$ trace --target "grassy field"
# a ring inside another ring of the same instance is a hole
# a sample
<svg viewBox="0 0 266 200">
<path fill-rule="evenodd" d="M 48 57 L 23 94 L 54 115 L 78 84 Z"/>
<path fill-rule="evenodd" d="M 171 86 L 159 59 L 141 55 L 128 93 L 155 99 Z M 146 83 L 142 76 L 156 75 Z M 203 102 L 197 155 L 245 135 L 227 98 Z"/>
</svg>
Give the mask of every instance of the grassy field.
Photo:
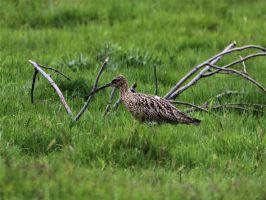
<svg viewBox="0 0 266 200">
<path fill-rule="evenodd" d="M 266 116 L 251 113 L 225 110 L 211 114 L 193 112 L 192 116 L 202 120 L 201 126 L 169 125 L 150 127 L 133 120 L 130 114 L 122 106 L 106 118 L 102 118 L 110 90 L 105 91 L 94 98 L 88 110 L 78 123 L 71 127 L 68 117 L 54 92 L 46 80 L 41 77 L 36 86 L 36 104 L 30 104 L 30 90 L 34 69 L 27 61 L 31 59 L 45 65 L 53 66 L 71 77 L 71 81 L 65 80 L 55 74 L 52 75 L 62 89 L 75 113 L 83 106 L 84 97 L 91 88 L 100 65 L 106 56 L 110 56 L 110 63 L 107 67 L 100 84 L 106 83 L 119 74 L 125 75 L 131 84 L 137 82 L 137 91 L 154 94 L 153 64 L 158 65 L 159 95 L 163 95 L 191 68 L 217 53 L 235 39 L 239 45 L 254 44 L 266 46 L 266 17 L 264 0 L 238 0 L 216 1 L 208 0 L 130 1 L 42 0 L 1 0 L 0 7 L 0 103 L 0 199 L 242 199 L 266 199 Z M 266 104 L 265 94 L 250 84 L 234 76 L 218 76 L 200 81 L 193 89 L 189 89 L 178 98 L 199 104 L 211 97 L 226 90 L 241 90 L 246 94 L 224 101 L 262 103 Z M 249 74 L 266 86 L 266 57 L 260 57 L 246 63 Z M 227 57 L 221 63 L 225 63 L 239 57 L 238 53 Z"/>
</svg>

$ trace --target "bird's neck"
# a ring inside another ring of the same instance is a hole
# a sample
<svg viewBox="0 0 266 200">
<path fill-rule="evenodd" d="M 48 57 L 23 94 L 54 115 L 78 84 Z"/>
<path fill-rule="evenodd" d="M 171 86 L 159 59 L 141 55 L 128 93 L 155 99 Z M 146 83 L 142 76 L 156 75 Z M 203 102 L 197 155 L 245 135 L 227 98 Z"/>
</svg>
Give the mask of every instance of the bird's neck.
<svg viewBox="0 0 266 200">
<path fill-rule="evenodd" d="M 120 87 L 120 94 L 122 99 L 126 96 L 129 91 L 128 89 L 128 85 L 129 84 L 125 83 Z"/>
</svg>

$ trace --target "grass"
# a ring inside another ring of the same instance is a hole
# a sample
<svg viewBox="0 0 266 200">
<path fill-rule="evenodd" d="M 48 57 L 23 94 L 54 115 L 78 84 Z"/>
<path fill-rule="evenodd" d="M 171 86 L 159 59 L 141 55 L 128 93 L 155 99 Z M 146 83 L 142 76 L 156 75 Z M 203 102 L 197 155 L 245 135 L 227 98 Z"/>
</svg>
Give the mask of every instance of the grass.
<svg viewBox="0 0 266 200">
<path fill-rule="evenodd" d="M 78 123 L 71 127 L 67 115 L 47 81 L 42 78 L 37 82 L 35 96 L 37 100 L 46 99 L 33 105 L 30 102 L 30 92 L 33 68 L 26 60 L 31 59 L 45 65 L 52 65 L 72 78 L 70 82 L 53 75 L 62 89 L 75 113 L 79 110 L 82 105 L 84 96 L 91 88 L 100 63 L 106 56 L 110 56 L 110 62 L 100 84 L 105 83 L 120 73 L 128 78 L 130 83 L 138 82 L 138 91 L 154 93 L 153 64 L 158 65 L 159 92 L 162 96 L 192 67 L 217 53 L 235 39 L 239 45 L 254 44 L 266 46 L 265 0 L 248 1 L 238 0 L 214 2 L 209 0 L 189 1 L 107 1 L 29 1 L 3 0 L 0 5 L 0 70 L 1 74 L 0 117 L 0 199 L 172 199 L 265 199 L 266 173 L 266 117 L 249 112 L 221 111 L 213 114 L 197 113 L 192 115 L 203 120 L 202 125 L 198 127 L 181 125 L 177 126 L 166 125 L 151 127 L 136 122 L 122 106 L 107 118 L 102 117 L 108 96 L 109 90 L 95 97 L 88 110 Z M 186 100 L 200 104 L 205 100 L 225 90 L 240 90 L 246 93 L 231 101 L 265 103 L 265 95 L 252 85 L 236 77 L 225 77 L 221 76 L 200 81 L 197 85 L 180 96 L 180 100 Z M 266 86 L 266 59 L 262 57 L 246 63 L 249 74 Z M 223 62 L 231 61 L 234 56 L 227 56 Z"/>
</svg>

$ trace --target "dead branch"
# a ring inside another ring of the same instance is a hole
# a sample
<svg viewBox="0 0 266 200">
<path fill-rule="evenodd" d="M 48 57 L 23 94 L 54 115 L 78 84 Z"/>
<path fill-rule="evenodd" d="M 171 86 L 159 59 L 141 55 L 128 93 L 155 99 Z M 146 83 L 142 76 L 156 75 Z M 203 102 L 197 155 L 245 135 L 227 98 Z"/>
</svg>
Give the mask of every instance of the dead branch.
<svg viewBox="0 0 266 200">
<path fill-rule="evenodd" d="M 182 89 L 183 92 L 187 87 L 188 89 L 188 86 L 184 87 L 180 90 L 178 91 L 177 91 L 184 82 L 186 81 L 198 71 L 198 70 L 207 65 L 207 63 L 213 61 L 213 64 L 217 63 L 221 58 L 221 56 L 216 56 L 198 65 L 189 72 L 182 78 L 180 80 L 164 97 L 166 99 L 173 99 L 179 94 Z M 225 52 L 229 49 L 233 48 L 236 44 L 236 42 L 234 42 L 230 44 L 221 52 Z M 203 72 L 200 73 L 203 74 L 210 69 L 209 68 L 208 66 L 207 68 L 203 69 Z M 198 77 L 194 79 L 195 83 L 200 78 Z M 190 85 L 194 83 L 191 80 Z"/>
<path fill-rule="evenodd" d="M 113 87 L 111 92 L 110 95 L 109 102 L 108 100 L 107 105 L 104 112 L 104 116 L 106 116 L 110 109 L 110 108 L 112 101 L 113 98 L 115 93 L 116 89 L 117 88 Z"/>
<path fill-rule="evenodd" d="M 206 109 L 208 109 L 209 105 L 213 102 L 215 103 L 217 100 L 220 104 L 220 99 L 226 96 L 230 96 L 235 95 L 244 94 L 243 92 L 235 91 L 228 90 L 228 91 L 223 92 L 218 94 L 213 97 L 212 97 L 206 101 L 200 106 L 194 107 L 192 105 L 192 108 L 187 109 L 184 111 L 188 113 L 193 112 L 195 112 L 200 110 L 202 109 L 198 109 L 201 108 Z M 200 107 L 198 108 L 197 107 L 198 107 Z"/>
<path fill-rule="evenodd" d="M 44 71 L 42 69 L 37 63 L 31 60 L 28 61 L 36 68 L 34 69 L 36 70 L 41 73 L 49 82 L 54 89 L 58 95 L 61 101 L 64 106 L 64 107 L 71 119 L 73 118 L 73 116 L 72 112 L 65 99 L 61 91 L 57 85 L 49 75 Z M 36 73 L 36 71 L 35 71 L 35 75 Z M 33 84 L 34 86 L 34 83 Z M 33 89 L 32 90 L 33 92 Z"/>
<path fill-rule="evenodd" d="M 210 110 L 221 109 L 228 108 L 226 109 L 230 108 L 237 109 L 237 110 L 250 111 L 256 112 L 263 113 L 263 110 L 260 110 L 252 108 L 248 107 L 250 108 L 243 107 L 238 105 L 241 105 L 239 104 L 224 104 L 222 105 L 218 105 L 211 108 L 210 109 Z"/>
<path fill-rule="evenodd" d="M 229 90 L 218 94 L 215 96 L 211 98 L 206 102 L 204 103 L 206 104 L 211 101 L 216 100 L 220 101 L 219 100 L 223 97 L 226 96 L 230 96 L 235 95 L 244 94 L 244 92 L 237 91 L 233 91 Z"/>
<path fill-rule="evenodd" d="M 107 65 L 109 60 L 108 57 L 107 57 L 103 63 L 96 77 L 96 79 L 92 89 L 92 91 L 96 90 L 98 85 L 99 80 L 104 70 Z M 80 118 L 87 108 L 88 107 L 91 100 L 93 96 L 92 95 L 87 97 L 85 102 L 83 106 L 77 115 L 75 116 L 74 121 L 76 121 Z"/>
<path fill-rule="evenodd" d="M 263 91 L 266 93 L 266 88 L 265 88 L 259 83 L 255 80 L 249 76 L 236 70 L 232 69 L 225 68 L 223 67 L 219 67 L 211 64 L 207 64 L 211 67 L 216 69 L 225 71 L 233 73 L 238 75 L 242 77 L 251 82 L 261 89 Z"/>
<path fill-rule="evenodd" d="M 120 103 L 122 102 L 120 98 L 118 98 L 116 102 L 113 104 L 112 109 L 112 110 L 116 110 Z"/>
<path fill-rule="evenodd" d="M 258 53 L 249 55 L 238 60 L 232 62 L 227 65 L 223 66 L 223 68 L 228 68 L 235 65 L 239 63 L 241 63 L 249 59 L 256 57 L 262 56 L 266 56 L 266 52 L 262 53 Z M 218 72 L 222 70 L 218 70 L 218 69 L 216 70 L 215 71 L 204 74 L 203 77 L 207 77 L 213 75 Z"/>
<path fill-rule="evenodd" d="M 258 107 L 265 108 L 266 106 L 266 105 L 262 104 L 250 103 L 227 103 L 227 105 L 233 105 L 248 106 Z"/>
<path fill-rule="evenodd" d="M 248 75 L 246 68 L 246 65 L 244 60 L 242 63 L 243 69 L 243 73 L 247 74 Z M 242 58 L 244 57 L 240 56 L 239 55 L 240 59 L 244 59 Z"/>
<path fill-rule="evenodd" d="M 197 109 L 198 110 L 205 111 L 203 112 L 208 112 L 208 110 L 202 106 L 200 106 L 193 104 L 189 102 L 181 101 L 175 101 L 177 100 L 173 101 L 171 100 L 170 102 L 174 104 L 179 104 L 189 106 Z"/>
<path fill-rule="evenodd" d="M 51 67 L 46 66 L 38 64 L 39 66 L 45 69 L 51 70 L 57 73 L 65 78 L 69 80 L 72 80 L 70 78 L 58 70 Z"/>
<path fill-rule="evenodd" d="M 31 93 L 31 103 L 34 103 L 34 89 L 36 78 L 38 74 L 38 70 L 36 68 L 33 76 L 32 84 Z"/>
<path fill-rule="evenodd" d="M 230 90 L 218 94 L 206 101 L 200 106 L 192 104 L 190 109 L 183 110 L 187 113 L 198 111 L 205 111 L 210 112 L 211 110 L 226 109 L 235 109 L 247 111 L 248 110 L 256 112 L 263 112 L 263 111 L 266 106 L 266 105 L 262 104 L 250 103 L 227 103 L 221 104 L 221 103 L 220 99 L 226 96 L 230 96 L 235 95 L 244 94 L 243 92 L 235 91 L 230 91 Z M 188 105 L 191 103 L 185 102 Z M 258 109 L 259 107 L 260 109 L 260 110 Z"/>
<path fill-rule="evenodd" d="M 220 70 L 216 69 L 216 70 L 209 72 L 211 70 L 211 66 L 209 65 L 215 65 L 222 57 L 223 56 L 227 54 L 248 49 L 255 49 L 263 51 L 262 53 L 258 53 L 252 54 L 240 59 L 233 62 L 227 65 L 223 66 L 223 68 L 228 68 L 239 63 L 252 58 L 260 56 L 265 56 L 266 54 L 266 48 L 260 46 L 254 45 L 248 45 L 236 48 L 232 48 L 236 45 L 235 41 L 228 46 L 220 53 L 219 53 L 206 61 L 198 65 L 182 78 L 180 80 L 165 96 L 164 98 L 167 99 L 173 99 L 183 92 L 197 83 L 201 78 L 206 77 L 213 75 L 217 73 L 222 70 Z M 187 80 L 193 76 L 194 74 L 194 78 L 190 81 L 187 84 L 183 85 Z M 203 68 L 199 73 L 195 75 L 195 73 L 200 69 Z"/>
</svg>

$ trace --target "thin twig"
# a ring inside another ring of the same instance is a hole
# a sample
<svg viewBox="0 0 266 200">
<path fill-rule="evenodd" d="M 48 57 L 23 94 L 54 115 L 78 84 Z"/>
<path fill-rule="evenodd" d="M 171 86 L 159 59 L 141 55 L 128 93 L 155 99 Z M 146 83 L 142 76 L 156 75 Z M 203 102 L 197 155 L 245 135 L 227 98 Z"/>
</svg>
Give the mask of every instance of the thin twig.
<svg viewBox="0 0 266 200">
<path fill-rule="evenodd" d="M 51 67 L 49 67 L 42 65 L 38 64 L 40 67 L 51 70 L 61 75 L 65 78 L 69 80 L 72 80 L 70 78 L 58 70 L 55 69 Z"/>
<path fill-rule="evenodd" d="M 258 107 L 265 108 L 266 106 L 265 104 L 261 104 L 251 103 L 227 103 L 227 105 L 231 105 L 244 106 L 249 106 Z"/>
<path fill-rule="evenodd" d="M 108 112 L 109 112 L 112 101 L 113 98 L 115 93 L 116 89 L 117 88 L 113 87 L 111 93 L 110 92 L 110 97 L 105 110 L 104 115 L 105 117 Z"/>
<path fill-rule="evenodd" d="M 198 107 L 205 109 L 209 109 L 208 108 L 210 104 L 210 102 L 215 101 L 219 100 L 217 101 L 220 102 L 220 99 L 225 96 L 233 95 L 244 94 L 243 92 L 235 91 L 228 90 L 228 91 L 223 92 L 218 94 L 213 97 L 212 97 L 203 103 L 204 104 Z M 194 112 L 198 111 L 200 109 L 193 107 L 185 110 L 187 113 Z"/>
<path fill-rule="evenodd" d="M 228 108 L 239 109 L 237 110 L 251 111 L 263 113 L 263 111 L 261 110 L 255 109 L 251 108 L 253 109 L 243 107 L 236 105 L 225 104 L 221 105 L 218 105 L 211 108 L 210 109 L 212 110 L 217 109 Z"/>
<path fill-rule="evenodd" d="M 214 56 L 210 59 L 208 61 L 209 63 L 213 60 L 217 59 L 218 57 L 223 56 L 230 53 L 234 52 L 241 51 L 248 49 L 256 49 L 260 50 L 264 52 L 266 52 L 266 48 L 262 47 L 263 46 L 253 45 L 247 45 L 245 46 L 244 46 L 236 48 L 231 48 L 225 51 L 223 51 L 220 53 Z"/>
<path fill-rule="evenodd" d="M 31 103 L 34 103 L 34 89 L 36 78 L 38 74 L 38 70 L 36 69 L 35 69 L 32 82 L 31 95 Z"/>
<path fill-rule="evenodd" d="M 121 102 L 121 98 L 118 98 L 116 102 L 113 104 L 112 109 L 112 110 L 116 110 L 119 105 Z"/>
<path fill-rule="evenodd" d="M 31 60 L 28 61 L 35 67 L 36 71 L 37 70 L 48 80 L 51 85 L 55 90 L 59 97 L 61 101 L 64 106 L 64 107 L 71 119 L 73 119 L 73 115 L 71 110 L 66 101 L 61 91 L 57 85 L 49 75 L 43 70 L 42 69 L 37 63 Z"/>
<path fill-rule="evenodd" d="M 200 106 L 193 104 L 189 102 L 181 101 L 171 101 L 173 100 L 169 101 L 174 104 L 179 104 L 183 105 L 190 106 L 197 109 L 198 110 L 205 111 L 203 112 L 208 112 L 208 110 Z"/>
<path fill-rule="evenodd" d="M 244 60 L 242 63 L 243 67 L 243 73 L 248 74 L 246 69 L 246 65 Z M 239 55 L 240 59 L 244 59 L 242 58 L 244 57 L 240 56 Z"/>
<path fill-rule="evenodd" d="M 210 64 L 208 64 L 210 67 L 221 70 L 231 72 L 240 76 L 246 79 L 254 84 L 258 87 L 263 91 L 266 93 L 266 88 L 265 88 L 259 83 L 255 80 L 249 76 L 236 70 L 230 68 L 230 69 L 224 67 L 220 67 Z"/>
<path fill-rule="evenodd" d="M 157 74 L 156 65 L 153 65 L 153 70 L 154 68 L 153 72 L 154 70 L 154 74 L 155 86 L 155 95 L 158 95 L 158 83 Z"/>
<path fill-rule="evenodd" d="M 251 54 L 238 60 L 232 62 L 222 67 L 223 68 L 228 68 L 235 65 L 239 63 L 241 63 L 247 60 L 255 57 L 266 56 L 266 52 L 261 53 Z M 207 77 L 212 75 L 220 71 L 221 70 L 216 69 L 218 70 L 214 70 L 213 72 L 206 73 L 202 76 L 204 77 Z"/>
<path fill-rule="evenodd" d="M 103 63 L 96 77 L 96 79 L 92 89 L 93 92 L 96 88 L 97 90 L 98 83 L 101 76 L 104 70 L 108 63 L 108 59 L 109 61 L 108 56 Z M 85 102 L 83 106 L 77 115 L 75 116 L 74 121 L 78 121 L 79 119 L 85 111 L 89 105 L 90 102 L 93 96 L 92 95 L 88 97 Z"/>
<path fill-rule="evenodd" d="M 230 90 L 220 93 L 213 97 L 208 100 L 204 103 L 205 105 L 212 101 L 217 100 L 220 102 L 220 99 L 225 96 L 229 96 L 233 95 L 244 94 L 244 92 L 237 91 L 233 91 Z"/>
</svg>

